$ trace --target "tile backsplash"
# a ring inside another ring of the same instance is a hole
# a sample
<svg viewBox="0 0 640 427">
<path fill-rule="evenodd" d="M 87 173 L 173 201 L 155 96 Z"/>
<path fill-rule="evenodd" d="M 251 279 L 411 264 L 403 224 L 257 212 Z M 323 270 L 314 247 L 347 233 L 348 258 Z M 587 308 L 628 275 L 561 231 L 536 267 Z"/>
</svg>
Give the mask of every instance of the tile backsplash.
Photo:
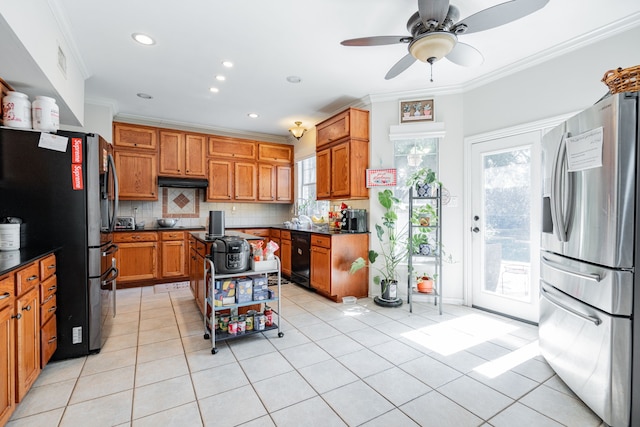
<svg viewBox="0 0 640 427">
<path fill-rule="evenodd" d="M 119 201 L 118 216 L 134 216 L 137 224 L 143 221 L 147 227 L 156 226 L 156 218 L 178 218 L 178 226 L 207 226 L 208 219 L 210 210 L 220 210 L 225 211 L 225 228 L 252 226 L 264 226 L 280 224 L 292 217 L 292 205 L 288 204 L 253 203 L 217 203 L 203 202 L 203 189 L 161 187 L 159 201 Z"/>
</svg>

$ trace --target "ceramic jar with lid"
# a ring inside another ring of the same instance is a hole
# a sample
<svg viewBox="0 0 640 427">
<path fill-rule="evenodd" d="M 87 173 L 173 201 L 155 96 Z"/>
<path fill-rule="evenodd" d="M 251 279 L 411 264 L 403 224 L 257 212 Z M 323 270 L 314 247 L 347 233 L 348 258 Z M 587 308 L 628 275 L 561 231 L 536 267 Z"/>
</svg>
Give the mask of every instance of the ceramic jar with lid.
<svg viewBox="0 0 640 427">
<path fill-rule="evenodd" d="M 54 98 L 43 96 L 36 96 L 36 98 L 32 105 L 32 115 L 33 129 L 39 130 L 45 132 L 54 132 L 58 130 L 59 126 L 59 109 Z"/>
<path fill-rule="evenodd" d="M 31 120 L 31 104 L 26 94 L 10 90 L 2 100 L 3 122 L 4 126 L 16 128 L 31 129 L 32 125 Z"/>
</svg>

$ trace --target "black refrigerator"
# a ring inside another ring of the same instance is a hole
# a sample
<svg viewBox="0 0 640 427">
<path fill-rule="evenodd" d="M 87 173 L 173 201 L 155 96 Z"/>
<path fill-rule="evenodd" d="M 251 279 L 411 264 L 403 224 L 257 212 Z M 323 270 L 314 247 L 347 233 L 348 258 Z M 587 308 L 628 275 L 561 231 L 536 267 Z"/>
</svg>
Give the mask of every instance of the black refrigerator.
<svg viewBox="0 0 640 427">
<path fill-rule="evenodd" d="M 115 315 L 115 284 L 118 273 L 114 258 L 117 247 L 112 240 L 118 203 L 117 180 L 110 144 L 98 135 L 75 132 L 58 131 L 55 135 L 37 131 L 12 129 L 4 127 L 0 129 L 0 217 L 17 217 L 22 219 L 21 234 L 21 248 L 57 248 L 57 349 L 53 356 L 54 360 L 78 357 L 99 351 L 103 343 L 103 329 L 107 316 Z"/>
</svg>

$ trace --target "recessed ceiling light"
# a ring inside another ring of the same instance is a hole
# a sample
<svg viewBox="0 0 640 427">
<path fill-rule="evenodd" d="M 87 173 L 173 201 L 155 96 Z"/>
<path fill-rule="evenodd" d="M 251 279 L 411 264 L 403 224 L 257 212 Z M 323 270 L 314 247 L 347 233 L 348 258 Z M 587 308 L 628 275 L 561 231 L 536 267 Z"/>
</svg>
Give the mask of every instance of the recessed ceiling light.
<svg viewBox="0 0 640 427">
<path fill-rule="evenodd" d="M 225 67 L 229 68 L 233 67 L 233 63 L 230 61 L 224 61 L 223 60 L 222 65 Z"/>
<path fill-rule="evenodd" d="M 219 89 L 215 87 L 210 87 L 210 92 L 214 93 L 218 93 L 219 91 Z"/>
<path fill-rule="evenodd" d="M 249 112 L 248 117 L 253 118 L 257 118 L 260 116 L 256 113 L 250 113 Z"/>
<path fill-rule="evenodd" d="M 145 93 L 137 93 L 137 96 L 143 99 L 151 99 L 154 97 L 150 95 Z"/>
<path fill-rule="evenodd" d="M 222 75 L 217 75 L 215 76 L 216 80 L 221 81 L 225 81 L 226 79 L 226 77 Z"/>
<path fill-rule="evenodd" d="M 132 38 L 137 42 L 144 45 L 151 45 L 155 44 L 155 40 L 149 36 L 145 34 L 139 33 L 132 33 Z"/>
<path fill-rule="evenodd" d="M 286 77 L 286 80 L 291 83 L 299 83 L 303 80 L 298 76 L 292 76 L 294 75 Z"/>
</svg>

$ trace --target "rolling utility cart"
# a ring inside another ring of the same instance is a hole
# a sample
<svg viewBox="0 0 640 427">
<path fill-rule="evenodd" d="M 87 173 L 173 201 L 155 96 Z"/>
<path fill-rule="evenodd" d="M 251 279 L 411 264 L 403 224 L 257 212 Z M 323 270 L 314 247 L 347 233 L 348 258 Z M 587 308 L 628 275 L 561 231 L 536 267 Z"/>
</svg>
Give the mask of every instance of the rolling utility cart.
<svg viewBox="0 0 640 427">
<path fill-rule="evenodd" d="M 204 323 L 204 339 L 211 339 L 212 346 L 211 353 L 217 354 L 216 342 L 242 338 L 251 335 L 277 329 L 279 338 L 284 336 L 280 326 L 281 322 L 281 265 L 278 256 L 273 261 L 273 267 L 269 264 L 267 269 L 250 270 L 231 274 L 216 274 L 215 266 L 208 254 L 204 261 L 204 276 L 205 280 L 204 293 L 205 308 Z M 272 310 L 272 324 L 268 326 L 264 323 L 264 328 L 258 328 L 260 322 L 253 321 L 253 327 L 250 331 L 246 329 L 240 332 L 230 333 L 228 327 L 226 331 L 216 326 L 216 313 L 229 310 L 231 317 L 238 316 L 238 308 L 260 304 L 268 305 L 270 303 L 277 303 L 277 308 Z M 268 288 L 268 274 L 277 273 L 277 293 L 270 296 L 267 288 L 267 297 L 261 292 L 251 293 L 251 298 L 247 300 L 247 293 L 243 291 L 244 298 L 238 298 L 241 286 L 247 286 L 247 280 L 254 282 L 265 282 Z M 230 283 L 229 279 L 245 284 L 236 286 L 233 298 L 228 296 L 226 300 L 221 299 L 226 291 L 221 288 L 217 296 L 215 290 L 217 280 L 221 287 L 223 283 Z M 253 299 L 254 296 L 262 299 Z"/>
</svg>

